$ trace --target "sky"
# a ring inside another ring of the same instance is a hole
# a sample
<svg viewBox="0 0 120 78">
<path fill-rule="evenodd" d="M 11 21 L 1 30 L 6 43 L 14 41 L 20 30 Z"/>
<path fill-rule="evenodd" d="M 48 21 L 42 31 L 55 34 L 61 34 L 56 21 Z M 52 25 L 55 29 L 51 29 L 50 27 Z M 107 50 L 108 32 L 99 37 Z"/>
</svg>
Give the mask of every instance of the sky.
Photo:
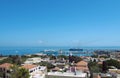
<svg viewBox="0 0 120 78">
<path fill-rule="evenodd" d="M 120 4 L 119 6 L 120 0 L 0 0 L 0 46 L 120 46 Z"/>
</svg>

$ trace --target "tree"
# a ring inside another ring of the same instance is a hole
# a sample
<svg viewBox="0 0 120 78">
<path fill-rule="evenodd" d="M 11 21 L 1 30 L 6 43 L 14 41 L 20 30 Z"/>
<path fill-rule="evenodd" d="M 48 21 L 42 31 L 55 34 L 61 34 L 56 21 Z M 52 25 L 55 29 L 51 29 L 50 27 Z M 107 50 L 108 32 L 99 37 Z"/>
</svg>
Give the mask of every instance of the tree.
<svg viewBox="0 0 120 78">
<path fill-rule="evenodd" d="M 66 61 L 68 58 L 69 57 L 64 55 L 60 55 L 56 57 L 62 59 L 64 58 Z"/>
<path fill-rule="evenodd" d="M 108 69 L 112 67 L 109 66 L 113 66 L 119 69 L 120 69 L 120 62 L 116 60 L 112 59 L 108 60 L 107 60 L 103 62 L 102 69 L 103 72 L 107 72 Z"/>
<path fill-rule="evenodd" d="M 49 54 L 50 60 L 55 60 L 56 58 L 56 56 L 50 55 Z"/>
<path fill-rule="evenodd" d="M 19 73 L 19 69 L 18 66 L 15 65 L 11 67 L 11 78 L 18 78 Z"/>
<path fill-rule="evenodd" d="M 76 63 L 82 60 L 80 57 L 76 56 L 69 56 L 69 62 L 72 63 L 74 61 Z"/>
<path fill-rule="evenodd" d="M 21 56 L 15 55 L 16 56 L 12 56 L 12 57 L 13 61 L 12 59 L 13 64 L 21 65 Z"/>
<path fill-rule="evenodd" d="M 27 69 L 21 68 L 19 70 L 19 78 L 24 78 L 22 77 L 26 78 L 29 78 L 30 77 L 29 72 Z"/>
<path fill-rule="evenodd" d="M 28 70 L 23 68 L 19 68 L 19 67 L 15 65 L 11 67 L 11 78 L 29 78 L 30 77 L 29 72 Z"/>
<path fill-rule="evenodd" d="M 21 65 L 22 61 L 21 56 L 15 55 L 9 55 L 8 58 L 4 59 L 5 60 L 0 60 L 0 64 L 7 63 L 16 64 L 17 65 Z"/>
<path fill-rule="evenodd" d="M 102 70 L 104 72 L 106 72 L 108 68 L 107 63 L 106 61 L 103 61 L 103 65 Z"/>
<path fill-rule="evenodd" d="M 91 73 L 99 73 L 100 71 L 100 69 L 97 63 L 98 62 L 94 62 L 90 61 L 88 64 L 89 70 L 90 68 Z"/>
<path fill-rule="evenodd" d="M 41 66 L 45 66 L 49 69 L 56 67 L 52 64 L 47 62 L 40 62 L 39 65 Z"/>
</svg>

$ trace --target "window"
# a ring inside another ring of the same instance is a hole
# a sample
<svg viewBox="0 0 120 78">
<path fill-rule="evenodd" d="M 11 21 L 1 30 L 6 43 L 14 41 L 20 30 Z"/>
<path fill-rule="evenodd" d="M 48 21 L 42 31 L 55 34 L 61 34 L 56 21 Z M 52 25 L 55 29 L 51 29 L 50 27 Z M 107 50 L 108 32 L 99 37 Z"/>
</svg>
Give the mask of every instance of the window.
<svg viewBox="0 0 120 78">
<path fill-rule="evenodd" d="M 32 73 L 34 71 L 32 70 L 29 72 Z"/>
</svg>

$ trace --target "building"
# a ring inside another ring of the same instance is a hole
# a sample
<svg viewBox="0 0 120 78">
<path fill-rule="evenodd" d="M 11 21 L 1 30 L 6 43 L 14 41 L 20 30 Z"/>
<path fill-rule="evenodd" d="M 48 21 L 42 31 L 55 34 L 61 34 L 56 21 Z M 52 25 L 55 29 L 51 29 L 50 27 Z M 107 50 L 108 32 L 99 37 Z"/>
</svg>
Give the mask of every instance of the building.
<svg viewBox="0 0 120 78">
<path fill-rule="evenodd" d="M 23 63 L 28 64 L 40 63 L 41 62 L 41 58 L 40 57 L 36 57 L 34 58 L 29 58 Z"/>
<path fill-rule="evenodd" d="M 31 64 L 26 64 L 21 67 L 24 68 L 28 70 L 29 70 L 30 76 L 30 78 L 45 78 L 45 74 L 47 73 L 47 68 L 44 66 L 35 65 Z"/>
<path fill-rule="evenodd" d="M 10 67 L 14 66 L 13 65 L 9 63 L 3 63 L 5 64 L 1 64 L 0 67 L 0 72 L 2 72 L 3 76 L 2 74 L 3 77 L 1 78 L 10 78 Z"/>
<path fill-rule="evenodd" d="M 81 61 L 77 63 L 76 66 L 76 70 L 82 71 L 83 72 L 87 72 L 85 73 L 89 72 L 88 63 L 84 61 Z"/>
<path fill-rule="evenodd" d="M 95 73 L 93 73 L 93 78 L 101 78 L 99 74 Z"/>
<path fill-rule="evenodd" d="M 120 69 L 109 69 L 109 71 L 108 71 L 112 76 L 112 78 L 120 78 Z"/>
<path fill-rule="evenodd" d="M 43 61 L 49 61 L 49 58 L 42 58 L 42 59 L 39 57 L 35 57 L 33 58 L 29 58 L 23 63 L 28 64 L 32 64 L 39 63 Z"/>
<path fill-rule="evenodd" d="M 48 75 L 47 73 L 46 78 L 87 78 L 87 74 L 86 73 L 76 72 L 76 74 L 72 72 L 48 72 Z"/>
<path fill-rule="evenodd" d="M 48 72 L 48 75 L 47 73 L 46 78 L 88 78 L 88 74 L 82 70 L 77 70 L 77 67 L 73 65 L 74 66 L 69 66 L 65 68 L 61 69 L 57 67 L 54 68 L 54 70 L 53 68 L 51 72 Z M 79 65 L 83 67 L 85 70 L 85 67 L 87 71 L 88 70 L 87 67 L 87 62 L 82 62 L 84 61 L 80 62 L 80 64 Z M 81 63 L 82 63 L 82 64 L 81 65 Z M 83 64 L 85 65 L 82 65 Z M 64 70 L 65 70 L 65 71 L 64 72 Z"/>
<path fill-rule="evenodd" d="M 101 78 L 115 78 L 111 76 L 113 75 L 109 73 L 108 73 L 100 73 Z"/>
</svg>

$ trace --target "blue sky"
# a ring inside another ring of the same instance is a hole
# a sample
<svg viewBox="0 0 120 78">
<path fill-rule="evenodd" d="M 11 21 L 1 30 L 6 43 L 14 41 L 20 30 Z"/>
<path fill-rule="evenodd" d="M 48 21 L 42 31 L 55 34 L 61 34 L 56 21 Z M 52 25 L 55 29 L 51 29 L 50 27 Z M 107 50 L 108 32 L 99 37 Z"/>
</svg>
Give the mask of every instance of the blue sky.
<svg viewBox="0 0 120 78">
<path fill-rule="evenodd" d="M 0 0 L 0 46 L 120 46 L 120 4 L 119 6 L 120 1 L 118 0 Z"/>
</svg>

